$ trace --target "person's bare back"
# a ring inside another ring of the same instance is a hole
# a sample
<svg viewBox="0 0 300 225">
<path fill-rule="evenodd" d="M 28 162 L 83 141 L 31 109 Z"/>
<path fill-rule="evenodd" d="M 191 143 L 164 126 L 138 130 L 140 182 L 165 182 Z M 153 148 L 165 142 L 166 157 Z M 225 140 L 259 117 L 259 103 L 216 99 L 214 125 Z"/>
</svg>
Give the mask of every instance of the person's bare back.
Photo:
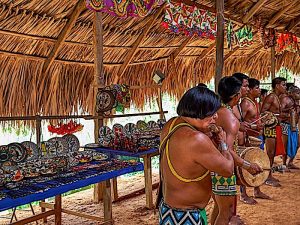
<svg viewBox="0 0 300 225">
<path fill-rule="evenodd" d="M 231 172 L 225 169 L 221 164 L 224 158 L 221 153 L 217 150 L 212 142 L 207 135 L 197 130 L 194 130 L 187 126 L 181 128 L 171 136 L 169 146 L 169 159 L 176 172 L 182 177 L 188 179 L 194 179 L 203 175 L 209 170 L 213 169 L 224 175 L 230 176 Z M 164 153 L 161 161 L 162 171 L 163 171 L 162 175 L 164 182 L 163 190 L 164 194 L 164 201 L 173 207 L 178 208 L 203 208 L 207 205 L 211 195 L 211 180 L 210 173 L 200 181 L 194 182 L 183 182 L 176 177 L 172 172 L 169 167 L 166 153 Z M 166 135 L 173 120 L 172 120 L 167 123 L 162 132 L 161 139 L 163 140 Z M 178 118 L 174 125 L 184 122 L 181 118 Z M 216 160 L 211 160 L 213 158 Z"/>
</svg>

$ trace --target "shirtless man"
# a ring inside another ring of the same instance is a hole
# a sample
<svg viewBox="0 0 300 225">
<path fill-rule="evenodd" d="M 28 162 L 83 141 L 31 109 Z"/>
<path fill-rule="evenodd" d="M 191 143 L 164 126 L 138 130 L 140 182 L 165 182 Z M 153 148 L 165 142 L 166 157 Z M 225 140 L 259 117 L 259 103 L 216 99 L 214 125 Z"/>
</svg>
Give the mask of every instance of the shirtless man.
<svg viewBox="0 0 300 225">
<path fill-rule="evenodd" d="M 177 111 L 179 117 L 174 118 L 167 122 L 162 131 L 161 138 L 161 175 L 162 181 L 161 185 L 162 189 L 162 198 L 159 205 L 159 224 L 193 224 L 207 224 L 205 208 L 209 201 L 211 196 L 211 180 L 210 171 L 215 171 L 221 175 L 229 177 L 233 174 L 234 164 L 232 157 L 225 142 L 226 138 L 226 133 L 222 130 L 219 134 L 220 151 L 217 149 L 206 133 L 210 132 L 209 127 L 218 118 L 217 111 L 221 104 L 217 95 L 212 91 L 207 88 L 197 86 L 187 91 L 183 96 L 178 104 Z"/>
<path fill-rule="evenodd" d="M 269 111 L 276 114 L 279 114 L 278 118 L 280 122 L 280 120 L 281 116 L 285 116 L 281 113 L 282 108 L 281 106 L 279 97 L 286 92 L 286 79 L 281 77 L 277 77 L 272 80 L 272 86 L 273 92 L 268 95 L 263 103 L 262 107 L 261 112 L 262 113 Z M 276 143 L 277 145 L 276 136 L 276 128 L 269 128 L 265 126 L 264 130 L 266 149 L 268 156 L 270 160 L 270 166 L 272 167 L 273 164 L 276 151 Z M 273 177 L 271 171 L 266 182 L 265 183 L 272 186 L 277 187 L 281 186 L 278 180 Z"/>
<path fill-rule="evenodd" d="M 244 121 L 243 120 L 240 104 L 236 104 L 238 105 L 234 106 L 233 111 L 235 115 L 240 122 L 240 126 L 238 136 L 238 145 L 243 146 L 245 143 L 245 133 L 247 129 L 248 127 L 249 129 L 248 123 L 247 123 Z M 242 98 L 246 97 L 249 91 L 249 84 L 248 79 L 250 78 L 246 75 L 242 73 L 234 73 L 233 76 L 234 77 L 238 79 L 242 84 L 241 91 L 241 98 Z"/>
<path fill-rule="evenodd" d="M 226 133 L 226 142 L 232 155 L 234 159 L 235 165 L 242 167 L 252 174 L 256 174 L 262 170 L 257 164 L 253 164 L 242 159 L 236 153 L 237 137 L 240 125 L 238 120 L 233 113 L 232 108 L 237 105 L 240 99 L 241 95 L 241 87 L 242 85 L 240 81 L 234 77 L 225 77 L 220 80 L 218 87 L 218 92 L 221 98 L 222 102 L 222 107 L 218 111 L 218 118 L 216 122 L 217 125 L 222 127 Z M 212 170 L 213 191 L 215 203 L 211 219 L 211 224 L 217 225 L 222 224 L 228 224 L 230 220 L 233 225 L 233 220 L 235 220 L 235 224 L 242 224 L 244 223 L 235 216 L 234 217 L 235 212 L 236 192 L 236 179 L 235 175 L 228 177 L 224 177 L 216 171 Z"/>
<path fill-rule="evenodd" d="M 300 97 L 300 89 L 296 86 L 292 84 L 290 84 L 288 88 L 288 93 L 281 96 L 280 101 L 281 99 L 282 112 L 287 114 L 286 115 L 286 116 L 282 118 L 281 123 L 283 138 L 283 143 L 286 149 L 287 154 L 283 156 L 283 165 L 286 165 L 287 161 L 287 156 L 291 157 L 290 158 L 290 159 L 287 166 L 288 169 L 299 169 L 298 167 L 293 164 L 293 160 L 297 153 L 298 145 L 298 128 L 295 126 L 294 129 L 291 127 L 292 123 L 291 113 L 293 110 L 294 114 L 294 122 L 296 126 L 297 123 L 298 125 L 299 117 L 299 108 L 296 102 Z"/>
<path fill-rule="evenodd" d="M 247 134 L 258 138 L 263 129 L 263 125 L 260 120 L 258 120 L 260 116 L 260 108 L 259 104 L 256 99 L 260 97 L 261 92 L 259 87 L 260 83 L 257 79 L 251 78 L 248 79 L 249 85 L 249 91 L 247 97 L 243 98 L 241 103 L 241 107 L 243 118 L 244 121 L 250 124 L 251 123 L 255 121 L 257 121 L 257 122 L 251 125 L 249 130 L 247 130 Z M 242 185 L 241 186 L 241 193 L 240 200 L 245 203 L 248 204 L 255 204 L 258 202 L 257 201 L 247 195 L 246 190 L 246 186 Z M 265 194 L 261 192 L 259 187 L 255 187 L 254 190 L 254 197 L 257 198 L 270 199 L 270 197 Z"/>
</svg>

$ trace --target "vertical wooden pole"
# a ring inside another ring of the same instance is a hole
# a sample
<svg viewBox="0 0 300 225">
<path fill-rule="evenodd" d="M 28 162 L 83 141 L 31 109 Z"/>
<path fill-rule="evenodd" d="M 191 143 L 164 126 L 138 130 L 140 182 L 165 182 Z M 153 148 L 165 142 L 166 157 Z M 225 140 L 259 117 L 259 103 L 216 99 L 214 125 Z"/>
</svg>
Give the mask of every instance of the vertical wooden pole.
<svg viewBox="0 0 300 225">
<path fill-rule="evenodd" d="M 162 100 L 162 91 L 161 84 L 158 89 L 158 104 L 160 115 L 160 119 L 165 119 L 165 116 L 163 111 Z"/>
<path fill-rule="evenodd" d="M 55 225 L 61 225 L 62 223 L 62 200 L 61 195 L 57 195 L 56 197 L 55 195 L 55 202 L 54 207 L 55 213 L 54 211 L 55 215 Z"/>
<path fill-rule="evenodd" d="M 112 219 L 112 207 L 111 190 L 111 185 L 110 180 L 107 180 L 103 183 L 105 183 L 105 187 L 103 193 L 104 211 L 104 223 L 107 224 L 113 224 Z"/>
<path fill-rule="evenodd" d="M 275 67 L 276 63 L 275 54 L 275 46 L 274 46 L 272 47 L 271 48 L 271 75 L 272 81 L 275 77 Z"/>
<path fill-rule="evenodd" d="M 152 174 L 151 161 L 151 157 L 148 155 L 147 155 L 143 157 L 144 165 L 144 169 L 145 185 L 146 203 L 146 208 L 151 209 L 153 208 L 153 203 L 152 186 Z"/>
<path fill-rule="evenodd" d="M 42 131 L 41 124 L 41 119 L 37 114 L 36 117 L 37 115 L 36 124 L 36 142 L 39 147 L 41 143 L 41 129 Z M 46 212 L 46 208 L 42 207 L 41 206 L 41 211 L 42 213 Z M 47 223 L 47 217 L 44 217 L 43 220 L 44 223 Z M 41 200 L 41 202 L 45 202 L 45 200 Z"/>
<path fill-rule="evenodd" d="M 94 88 L 95 86 L 94 93 L 94 99 L 96 103 L 96 93 L 97 95 L 98 88 L 102 88 L 106 85 L 105 84 L 103 69 L 103 39 L 102 18 L 102 13 L 100 12 L 94 12 L 94 27 L 93 25 L 94 31 Z M 94 190 L 94 203 L 98 203 L 102 200 L 103 184 L 99 183 L 95 185 Z M 98 137 L 99 128 L 103 126 L 103 119 L 95 119 L 94 122 L 95 126 L 94 132 L 95 142 L 97 143 L 99 142 Z M 100 115 L 98 114 L 95 112 L 96 115 Z"/>
<path fill-rule="evenodd" d="M 113 201 L 117 201 L 118 200 L 118 196 L 117 181 L 117 177 L 116 177 L 112 179 L 111 180 L 112 189 Z"/>
<path fill-rule="evenodd" d="M 224 64 L 224 0 L 216 0 L 217 21 L 217 29 L 216 48 L 216 65 L 215 84 L 215 89 L 217 92 L 217 89 L 219 82 L 222 77 Z"/>
</svg>

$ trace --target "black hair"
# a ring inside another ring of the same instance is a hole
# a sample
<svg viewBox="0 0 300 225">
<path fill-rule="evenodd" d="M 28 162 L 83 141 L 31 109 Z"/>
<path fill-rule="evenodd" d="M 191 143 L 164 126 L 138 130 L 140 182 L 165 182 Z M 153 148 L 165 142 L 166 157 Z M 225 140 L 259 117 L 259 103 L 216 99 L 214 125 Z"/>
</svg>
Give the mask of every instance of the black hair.
<svg viewBox="0 0 300 225">
<path fill-rule="evenodd" d="M 243 80 L 248 80 L 249 78 L 250 77 L 242 73 L 238 72 L 236 74 L 235 72 L 232 76 L 236 78 L 242 83 L 243 83 Z"/>
<path fill-rule="evenodd" d="M 273 79 L 272 82 L 272 89 L 275 89 L 276 85 L 281 83 L 282 82 L 286 81 L 286 79 L 282 77 L 277 77 Z"/>
<path fill-rule="evenodd" d="M 203 83 L 200 83 L 196 86 L 200 87 L 204 87 L 207 88 L 207 85 Z"/>
<path fill-rule="evenodd" d="M 287 90 L 290 90 L 288 89 L 293 88 L 294 85 L 295 87 L 294 83 L 287 83 L 286 86 L 287 86 Z"/>
<path fill-rule="evenodd" d="M 249 88 L 252 89 L 256 87 L 254 86 L 259 86 L 260 85 L 260 81 L 254 78 L 249 78 L 248 80 L 249 84 Z"/>
<path fill-rule="evenodd" d="M 264 95 L 268 93 L 268 90 L 266 89 L 261 89 L 261 95 Z"/>
<path fill-rule="evenodd" d="M 223 77 L 220 81 L 218 87 L 218 93 L 221 98 L 221 99 L 225 104 L 229 102 L 230 102 L 234 95 L 236 95 L 240 90 L 242 86 L 242 82 L 235 77 L 233 76 L 229 76 L 231 77 Z"/>
<path fill-rule="evenodd" d="M 298 87 L 292 83 L 287 83 L 290 85 L 287 85 L 287 88 L 288 92 L 292 93 L 295 92 L 299 91 L 299 87 Z"/>
<path fill-rule="evenodd" d="M 196 86 L 188 90 L 181 98 L 177 107 L 177 113 L 180 117 L 181 116 L 199 119 L 203 119 L 206 117 L 212 116 L 221 107 L 221 103 L 219 97 L 212 91 L 207 88 L 203 87 Z"/>
</svg>

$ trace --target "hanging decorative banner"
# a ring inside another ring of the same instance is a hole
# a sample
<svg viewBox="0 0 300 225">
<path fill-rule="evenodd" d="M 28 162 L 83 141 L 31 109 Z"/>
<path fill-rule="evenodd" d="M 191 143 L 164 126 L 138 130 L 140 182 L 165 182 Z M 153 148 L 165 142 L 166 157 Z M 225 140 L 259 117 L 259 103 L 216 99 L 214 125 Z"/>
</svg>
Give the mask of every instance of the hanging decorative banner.
<svg viewBox="0 0 300 225">
<path fill-rule="evenodd" d="M 237 43 L 236 37 L 235 35 L 235 31 L 233 29 L 233 25 L 230 19 L 227 24 L 227 45 L 228 49 L 232 50 L 233 49 L 233 45 L 236 45 Z"/>
<path fill-rule="evenodd" d="M 144 17 L 148 15 L 152 10 L 158 6 L 162 5 L 165 2 L 162 0 L 149 0 L 145 1 L 139 0 L 86 0 L 86 6 L 90 9 L 96 11 L 106 12 L 114 16 L 123 18 L 132 17 Z"/>
<path fill-rule="evenodd" d="M 116 105 L 115 104 L 115 109 L 116 111 L 124 113 L 124 109 L 130 107 L 130 103 L 131 97 L 130 93 L 129 86 L 128 86 L 124 84 L 114 84 L 110 86 L 115 95 Z"/>
<path fill-rule="evenodd" d="M 276 50 L 277 54 L 282 54 L 285 50 L 288 51 L 296 53 L 299 52 L 299 49 L 297 37 L 293 34 L 289 32 L 284 34 L 283 33 L 278 36 Z"/>
<path fill-rule="evenodd" d="M 270 28 L 271 29 L 268 29 L 260 28 L 261 38 L 261 40 L 265 49 L 272 47 L 276 45 L 276 35 L 275 30 Z"/>
<path fill-rule="evenodd" d="M 182 3 L 171 3 L 170 0 L 167 0 L 165 15 L 162 24 L 163 27 L 175 33 L 183 33 L 187 36 L 196 35 L 203 38 L 215 39 L 217 30 L 217 20 L 215 14 L 205 10 L 199 9 L 195 6 L 189 6 Z"/>
<path fill-rule="evenodd" d="M 247 25 L 243 27 L 236 32 L 236 37 L 240 47 L 245 47 L 249 46 L 253 44 L 253 36 L 252 27 Z"/>
<path fill-rule="evenodd" d="M 261 42 L 263 45 L 265 49 L 267 49 L 276 45 L 276 33 L 275 29 L 271 28 L 266 28 L 263 26 L 262 19 L 259 17 L 256 21 L 256 26 L 258 29 L 260 33 L 260 36 Z"/>
</svg>

